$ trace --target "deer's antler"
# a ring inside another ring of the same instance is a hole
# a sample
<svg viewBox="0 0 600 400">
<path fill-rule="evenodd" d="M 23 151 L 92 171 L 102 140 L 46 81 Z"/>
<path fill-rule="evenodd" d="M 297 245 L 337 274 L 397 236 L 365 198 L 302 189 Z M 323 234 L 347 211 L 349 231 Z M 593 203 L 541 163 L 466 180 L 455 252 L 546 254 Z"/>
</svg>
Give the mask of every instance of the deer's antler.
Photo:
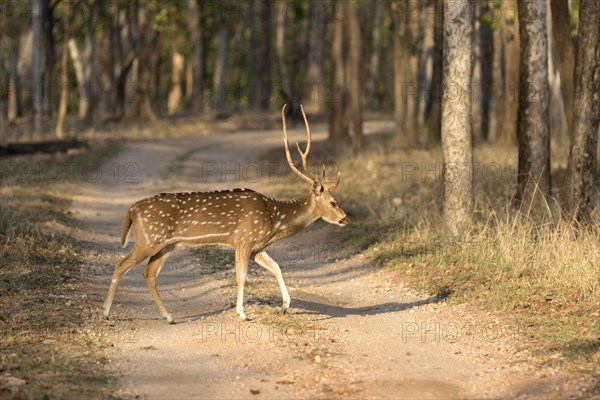
<svg viewBox="0 0 600 400">
<path fill-rule="evenodd" d="M 283 128 L 284 138 L 285 151 L 287 160 L 290 167 L 301 179 L 308 183 L 312 185 L 315 179 L 312 178 L 304 174 L 295 166 L 290 154 L 287 136 L 285 113 L 285 109 L 287 105 L 286 103 L 281 110 Z M 297 148 L 302 158 L 302 162 L 303 168 L 307 174 L 311 175 L 307 165 L 307 158 L 310 148 L 310 130 L 303 110 L 302 108 L 302 113 L 304 118 L 307 130 L 307 143 L 305 152 L 301 151 L 299 144 L 297 144 Z"/>
</svg>

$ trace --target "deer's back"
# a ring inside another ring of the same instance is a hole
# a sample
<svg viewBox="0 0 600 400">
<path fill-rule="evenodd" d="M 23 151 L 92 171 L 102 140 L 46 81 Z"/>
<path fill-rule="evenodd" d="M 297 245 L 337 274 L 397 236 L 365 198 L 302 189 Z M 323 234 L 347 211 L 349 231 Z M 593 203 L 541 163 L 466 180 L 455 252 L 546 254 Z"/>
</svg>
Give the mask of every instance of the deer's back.
<svg viewBox="0 0 600 400">
<path fill-rule="evenodd" d="M 162 247 L 171 243 L 202 244 L 222 244 L 234 247 L 240 244 L 268 242 L 271 232 L 271 219 L 268 209 L 268 198 L 250 189 L 234 189 L 223 191 L 201 192 L 163 193 L 138 201 L 130 208 L 129 214 L 133 222 L 137 242 L 143 242 L 148 245 Z"/>
</svg>

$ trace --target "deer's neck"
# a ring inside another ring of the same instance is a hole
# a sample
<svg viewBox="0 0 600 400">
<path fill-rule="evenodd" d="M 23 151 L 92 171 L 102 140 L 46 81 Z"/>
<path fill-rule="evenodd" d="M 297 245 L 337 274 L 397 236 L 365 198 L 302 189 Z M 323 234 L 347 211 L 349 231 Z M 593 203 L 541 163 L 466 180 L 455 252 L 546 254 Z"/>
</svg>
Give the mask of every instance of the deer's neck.
<svg viewBox="0 0 600 400">
<path fill-rule="evenodd" d="M 283 201 L 275 199 L 271 205 L 272 211 L 273 231 L 277 239 L 279 239 L 290 236 L 302 230 L 320 217 L 315 213 L 316 207 L 313 197 L 309 194 L 306 196 L 291 200 Z"/>
</svg>

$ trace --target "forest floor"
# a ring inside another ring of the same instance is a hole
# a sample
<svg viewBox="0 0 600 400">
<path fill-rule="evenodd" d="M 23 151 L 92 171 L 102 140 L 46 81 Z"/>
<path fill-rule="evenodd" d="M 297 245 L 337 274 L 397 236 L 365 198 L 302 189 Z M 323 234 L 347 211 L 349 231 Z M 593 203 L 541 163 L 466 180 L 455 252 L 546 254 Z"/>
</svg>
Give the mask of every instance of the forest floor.
<svg viewBox="0 0 600 400">
<path fill-rule="evenodd" d="M 222 250 L 178 250 L 169 258 L 158 279 L 159 292 L 177 324 L 169 326 L 158 314 L 143 277 L 143 266 L 136 267 L 124 278 L 114 300 L 110 321 L 101 320 L 101 309 L 116 261 L 131 249 L 131 242 L 125 250 L 118 245 L 122 219 L 129 206 L 137 200 L 164 191 L 202 191 L 244 186 L 274 197 L 281 197 L 280 182 L 285 165 L 261 166 L 260 155 L 281 146 L 281 130 L 247 131 L 219 135 L 130 142 L 117 156 L 100 167 L 101 175 L 72 187 L 72 191 L 63 195 L 70 201 L 74 223 L 62 227 L 83 249 L 82 281 L 78 289 L 96 309 L 87 317 L 86 330 L 98 343 L 116 380 L 114 397 L 123 398 L 406 398 L 432 399 L 463 398 L 589 398 L 594 377 L 555 367 L 534 354 L 536 345 L 525 329 L 510 320 L 467 304 L 453 304 L 408 288 L 393 271 L 380 267 L 348 242 L 337 239 L 343 229 L 320 221 L 271 249 L 271 255 L 280 264 L 292 298 L 290 311 L 283 317 L 279 312 L 281 297 L 274 276 L 253 263 L 250 267 L 245 304 L 250 321 L 240 322 L 235 313 L 235 276 L 232 253 Z M 290 132 L 290 141 L 303 140 L 304 130 L 298 128 Z M 314 141 L 325 138 L 323 126 L 313 126 Z M 380 124 L 369 123 L 366 131 L 380 130 Z M 352 189 L 347 183 L 339 191 Z M 256 179 L 256 170 L 264 176 Z"/>
</svg>

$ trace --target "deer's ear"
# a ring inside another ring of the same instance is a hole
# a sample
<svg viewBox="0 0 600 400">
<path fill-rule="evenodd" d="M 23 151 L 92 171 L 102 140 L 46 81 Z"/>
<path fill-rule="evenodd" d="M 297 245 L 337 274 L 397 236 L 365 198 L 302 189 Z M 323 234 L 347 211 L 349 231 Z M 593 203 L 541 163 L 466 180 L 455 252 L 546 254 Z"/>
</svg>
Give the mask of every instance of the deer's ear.
<svg viewBox="0 0 600 400">
<path fill-rule="evenodd" d="M 312 188 L 313 193 L 315 196 L 319 196 L 324 190 L 324 189 L 321 183 L 317 180 L 316 179 L 313 183 Z"/>
</svg>

